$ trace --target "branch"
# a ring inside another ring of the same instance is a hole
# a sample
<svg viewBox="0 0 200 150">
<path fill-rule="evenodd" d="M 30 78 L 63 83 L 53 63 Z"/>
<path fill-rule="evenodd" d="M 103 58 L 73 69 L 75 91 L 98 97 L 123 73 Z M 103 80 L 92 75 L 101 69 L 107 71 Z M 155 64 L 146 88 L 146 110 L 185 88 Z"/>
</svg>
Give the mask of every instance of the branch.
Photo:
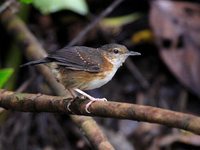
<svg viewBox="0 0 200 150">
<path fill-rule="evenodd" d="M 0 6 L 0 13 L 1 13 L 7 9 L 14 1 L 12 0 L 8 0 L 6 1 L 2 4 Z"/>
<path fill-rule="evenodd" d="M 31 33 L 22 20 L 13 14 L 8 10 L 7 10 L 0 14 L 0 20 L 3 25 L 4 25 L 8 32 L 12 33 L 12 34 L 19 43 L 25 47 L 24 50 L 26 57 L 31 60 L 42 58 L 46 55 L 47 55 L 45 51 L 41 46 L 37 40 L 32 33 Z M 101 150 L 108 149 L 114 149 L 112 145 L 108 142 L 106 137 L 99 127 L 95 122 L 95 121 L 88 117 L 86 117 L 72 116 L 71 118 L 75 123 L 79 123 L 80 122 L 86 124 L 83 126 L 81 126 L 83 131 L 84 131 L 88 138 L 88 139 L 93 146 L 97 149 Z M 66 93 L 62 86 L 58 84 L 50 71 L 47 67 L 43 65 L 40 65 L 36 67 L 39 71 L 45 78 L 44 78 L 51 89 L 58 95 L 63 95 Z M 98 135 L 100 136 L 96 136 L 96 133 L 100 134 Z M 87 129 L 89 128 L 90 130 Z"/>
<path fill-rule="evenodd" d="M 105 102 L 99 101 L 92 104 L 89 109 L 90 113 L 88 114 L 85 110 L 86 105 L 90 100 L 77 98 L 70 106 L 72 112 L 78 115 L 96 116 L 103 117 L 108 117 L 122 119 L 136 120 L 140 121 L 144 121 L 152 123 L 156 123 L 168 126 L 182 129 L 190 131 L 200 135 L 200 117 L 192 115 L 181 113 L 163 109 L 153 107 L 149 106 L 145 106 L 133 104 L 113 102 Z M 0 90 L 0 106 L 9 109 L 20 111 L 46 112 L 50 112 L 65 113 L 69 114 L 72 113 L 68 111 L 67 107 L 71 99 L 59 96 L 53 96 L 33 94 L 19 93 L 9 92 L 11 91 Z M 79 120 L 78 122 L 83 122 Z"/>
<path fill-rule="evenodd" d="M 112 5 L 110 5 L 98 16 L 87 26 L 70 42 L 66 47 L 72 46 L 76 44 L 80 41 L 81 41 L 81 39 L 85 37 L 88 32 L 98 24 L 101 20 L 102 19 L 109 14 L 122 2 L 124 1 L 122 0 L 114 0 L 116 1 L 112 1 L 114 2 L 110 4 Z"/>
</svg>

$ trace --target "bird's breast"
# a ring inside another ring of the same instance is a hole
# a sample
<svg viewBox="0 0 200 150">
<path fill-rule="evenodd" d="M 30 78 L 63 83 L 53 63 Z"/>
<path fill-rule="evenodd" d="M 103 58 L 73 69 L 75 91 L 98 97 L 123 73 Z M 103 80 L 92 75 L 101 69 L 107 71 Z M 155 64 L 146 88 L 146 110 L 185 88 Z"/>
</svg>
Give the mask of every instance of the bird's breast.
<svg viewBox="0 0 200 150">
<path fill-rule="evenodd" d="M 112 79 L 117 70 L 115 69 L 111 69 L 113 70 L 103 72 L 100 74 L 99 74 L 89 82 L 87 84 L 87 88 L 84 90 L 90 90 L 98 88 L 104 85 Z"/>
</svg>

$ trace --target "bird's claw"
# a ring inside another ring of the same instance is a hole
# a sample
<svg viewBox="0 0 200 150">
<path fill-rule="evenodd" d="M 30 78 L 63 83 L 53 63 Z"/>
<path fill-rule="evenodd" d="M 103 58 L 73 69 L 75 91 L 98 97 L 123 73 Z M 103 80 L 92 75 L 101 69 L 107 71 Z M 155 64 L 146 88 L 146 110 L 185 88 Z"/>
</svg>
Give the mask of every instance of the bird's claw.
<svg viewBox="0 0 200 150">
<path fill-rule="evenodd" d="M 92 113 L 88 110 L 91 104 L 97 101 L 107 101 L 107 99 L 105 98 L 94 98 L 89 100 L 91 101 L 87 103 L 85 109 L 85 111 L 88 113 Z"/>
<path fill-rule="evenodd" d="M 67 110 L 71 112 L 72 112 L 70 108 L 70 106 L 73 100 L 70 100 L 67 105 Z"/>
<path fill-rule="evenodd" d="M 73 114 L 75 114 L 70 108 L 71 104 L 76 100 L 74 99 L 73 99 L 69 101 L 67 105 L 67 110 Z"/>
</svg>

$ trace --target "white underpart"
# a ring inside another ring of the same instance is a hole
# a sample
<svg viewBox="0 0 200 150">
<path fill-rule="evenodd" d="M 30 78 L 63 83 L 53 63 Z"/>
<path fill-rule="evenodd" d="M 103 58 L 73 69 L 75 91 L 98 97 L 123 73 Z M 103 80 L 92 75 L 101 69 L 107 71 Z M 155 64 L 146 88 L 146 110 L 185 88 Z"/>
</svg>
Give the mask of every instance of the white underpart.
<svg viewBox="0 0 200 150">
<path fill-rule="evenodd" d="M 110 61 L 113 65 L 114 66 L 113 71 L 109 71 L 105 72 L 105 78 L 99 78 L 90 82 L 88 85 L 88 86 L 87 90 L 94 89 L 98 88 L 102 86 L 111 80 L 120 66 L 122 66 L 123 62 L 126 60 L 127 56 L 122 57 L 121 59 L 117 58 L 118 59 L 112 59 L 114 60 Z"/>
<path fill-rule="evenodd" d="M 121 65 L 122 67 L 122 65 L 125 61 L 127 59 L 128 55 L 124 54 L 123 57 L 121 56 L 111 60 L 110 61 L 114 66 L 115 67 L 118 69 Z M 121 53 L 120 55 L 122 55 Z"/>
<path fill-rule="evenodd" d="M 87 88 L 88 90 L 93 89 L 94 89 L 98 88 L 102 86 L 111 80 L 115 73 L 116 73 L 117 69 L 115 67 L 114 71 L 110 72 L 105 72 L 106 76 L 103 78 L 99 78 L 88 83 L 88 87 Z"/>
</svg>

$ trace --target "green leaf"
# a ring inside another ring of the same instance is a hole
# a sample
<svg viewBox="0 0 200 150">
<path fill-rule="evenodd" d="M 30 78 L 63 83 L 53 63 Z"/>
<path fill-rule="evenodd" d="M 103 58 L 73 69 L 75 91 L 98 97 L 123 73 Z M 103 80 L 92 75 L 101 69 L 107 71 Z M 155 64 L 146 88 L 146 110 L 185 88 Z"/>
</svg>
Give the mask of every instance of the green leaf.
<svg viewBox="0 0 200 150">
<path fill-rule="evenodd" d="M 0 87 L 1 89 L 8 80 L 11 76 L 14 71 L 12 68 L 8 68 L 4 69 L 1 69 L 0 72 Z"/>
<path fill-rule="evenodd" d="M 21 3 L 29 4 L 33 2 L 33 0 L 20 0 Z"/>
<path fill-rule="evenodd" d="M 116 27 L 121 26 L 125 24 L 127 24 L 131 22 L 133 22 L 141 17 L 142 15 L 138 13 L 134 13 L 132 14 L 131 14 L 123 16 L 111 17 L 105 18 L 99 23 L 103 26 L 108 27 Z"/>
<path fill-rule="evenodd" d="M 86 15 L 88 12 L 88 7 L 86 2 L 84 1 L 86 0 L 33 0 L 33 5 L 38 9 L 44 14 L 46 14 L 55 12 L 66 9 L 73 11 L 82 15 Z"/>
</svg>

